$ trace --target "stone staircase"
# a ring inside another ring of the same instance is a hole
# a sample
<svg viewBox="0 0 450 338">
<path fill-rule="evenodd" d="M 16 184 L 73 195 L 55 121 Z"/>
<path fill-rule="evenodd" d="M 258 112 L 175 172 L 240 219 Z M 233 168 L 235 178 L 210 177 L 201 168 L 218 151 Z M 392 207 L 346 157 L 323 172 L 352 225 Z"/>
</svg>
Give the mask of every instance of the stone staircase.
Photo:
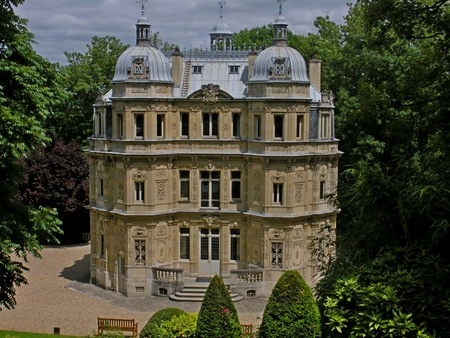
<svg viewBox="0 0 450 338">
<path fill-rule="evenodd" d="M 170 294 L 169 297 L 171 300 L 178 301 L 198 302 L 202 302 L 209 283 L 201 282 L 197 282 L 193 283 L 189 283 L 189 285 L 185 285 L 184 289 L 180 291 L 175 292 L 174 294 Z M 230 290 L 230 296 L 234 303 L 235 302 L 241 301 L 244 297 Z"/>
</svg>

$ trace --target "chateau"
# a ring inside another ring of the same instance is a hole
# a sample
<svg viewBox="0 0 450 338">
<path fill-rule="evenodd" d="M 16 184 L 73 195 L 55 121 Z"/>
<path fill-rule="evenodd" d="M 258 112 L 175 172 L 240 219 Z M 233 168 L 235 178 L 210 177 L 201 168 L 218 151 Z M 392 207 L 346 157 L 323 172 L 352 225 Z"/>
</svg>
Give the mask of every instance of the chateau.
<svg viewBox="0 0 450 338">
<path fill-rule="evenodd" d="M 308 67 L 300 53 L 287 45 L 287 21 L 282 15 L 282 0 L 280 10 L 273 26 L 274 32 L 273 45 L 262 50 L 235 50 L 232 45 L 232 33 L 222 17 L 210 34 L 210 50 L 193 50 L 164 53 L 150 45 L 150 24 L 142 8 L 142 15 L 136 24 L 136 45 L 127 49 L 118 59 L 111 92 L 100 97 L 94 105 L 94 132 L 90 142 L 90 188 L 91 244 L 90 276 L 92 283 L 131 296 L 157 295 L 169 296 L 183 289 L 186 280 L 218 274 L 227 279 L 230 289 L 243 297 L 267 297 L 284 270 L 297 269 L 310 285 L 314 284 L 315 267 L 307 248 L 322 224 L 336 225 L 336 210 L 323 198 L 336 190 L 340 152 L 334 133 L 334 109 L 331 94 L 321 91 L 321 65 L 319 60 L 311 60 Z"/>
</svg>

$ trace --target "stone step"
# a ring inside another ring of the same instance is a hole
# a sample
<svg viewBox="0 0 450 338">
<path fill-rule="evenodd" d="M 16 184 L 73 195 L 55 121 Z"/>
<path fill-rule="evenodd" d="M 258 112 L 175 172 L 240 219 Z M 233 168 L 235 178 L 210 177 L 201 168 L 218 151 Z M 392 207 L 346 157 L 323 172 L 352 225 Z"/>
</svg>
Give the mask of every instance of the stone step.
<svg viewBox="0 0 450 338">
<path fill-rule="evenodd" d="M 203 285 L 190 285 L 181 290 L 169 295 L 169 299 L 177 301 L 183 301 L 200 302 L 203 300 L 205 293 L 208 288 Z M 236 293 L 229 290 L 230 296 L 233 302 L 241 301 L 244 297 Z"/>
</svg>

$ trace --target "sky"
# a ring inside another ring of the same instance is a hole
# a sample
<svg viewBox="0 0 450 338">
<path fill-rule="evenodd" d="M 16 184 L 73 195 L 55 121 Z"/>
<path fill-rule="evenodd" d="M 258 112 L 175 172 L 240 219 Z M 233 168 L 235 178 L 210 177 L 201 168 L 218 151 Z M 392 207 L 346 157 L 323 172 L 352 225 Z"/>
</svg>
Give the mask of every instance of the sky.
<svg viewBox="0 0 450 338">
<path fill-rule="evenodd" d="M 67 64 L 64 52 L 79 52 L 84 54 L 87 50 L 86 45 L 90 43 L 93 36 L 103 37 L 109 35 L 120 39 L 123 44 L 135 45 L 135 24 L 141 15 L 141 4 L 134 0 L 25 0 L 24 4 L 16 8 L 16 14 L 28 20 L 28 30 L 33 33 L 38 44 L 34 48 L 38 53 L 52 62 L 58 62 L 63 65 Z M 214 25 L 220 21 L 220 8 L 217 0 L 148 0 L 145 6 L 145 14 L 152 26 L 152 32 L 160 32 L 159 36 L 162 40 L 180 46 L 181 50 L 185 48 L 209 48 L 209 35 Z M 304 35 L 317 32 L 314 23 L 315 17 L 328 15 L 332 21 L 343 24 L 343 17 L 348 13 L 347 0 L 287 0 L 283 5 L 283 14 L 294 34 Z M 243 29 L 266 25 L 273 22 L 278 16 L 279 5 L 276 0 L 228 0 L 223 7 L 223 21 L 229 25 L 232 32 L 238 32 Z"/>
</svg>

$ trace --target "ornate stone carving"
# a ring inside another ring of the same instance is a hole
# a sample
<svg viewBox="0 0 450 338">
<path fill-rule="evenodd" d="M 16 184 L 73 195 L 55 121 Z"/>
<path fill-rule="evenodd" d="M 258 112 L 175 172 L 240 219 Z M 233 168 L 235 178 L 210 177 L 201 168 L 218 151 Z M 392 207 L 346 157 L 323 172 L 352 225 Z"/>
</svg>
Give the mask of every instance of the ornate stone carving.
<svg viewBox="0 0 450 338">
<path fill-rule="evenodd" d="M 270 239 L 274 239 L 283 240 L 285 238 L 285 234 L 282 230 L 276 229 L 271 229 L 269 232 L 269 237 Z"/>
<path fill-rule="evenodd" d="M 128 68 L 129 76 L 130 79 L 144 79 L 149 78 L 149 68 L 145 66 L 144 62 L 144 58 L 140 57 L 136 57 L 138 58 L 135 58 L 131 66 L 131 67 Z"/>
<path fill-rule="evenodd" d="M 206 216 L 202 216 L 202 220 L 206 221 L 208 225 L 208 226 L 212 226 L 213 224 L 214 223 L 220 220 L 221 219 L 217 216 L 211 215 L 204 215 Z"/>
<path fill-rule="evenodd" d="M 277 173 L 276 175 L 271 177 L 271 179 L 273 182 L 282 183 L 286 181 L 286 177 L 280 174 L 282 173 L 278 172 Z"/>
<path fill-rule="evenodd" d="M 133 175 L 133 179 L 137 181 L 142 181 L 147 179 L 147 175 L 143 172 L 140 170 L 139 169 L 137 173 Z"/>
<path fill-rule="evenodd" d="M 211 83 L 210 84 L 204 85 L 203 84 L 201 88 L 203 93 L 203 101 L 209 103 L 214 103 L 218 101 L 219 87 L 220 89 L 219 85 L 215 85 Z"/>
<path fill-rule="evenodd" d="M 289 79 L 290 77 L 290 67 L 288 67 L 286 58 L 279 58 L 275 59 L 273 67 L 269 70 L 271 75 L 270 79 Z"/>
<path fill-rule="evenodd" d="M 165 200 L 166 190 L 166 185 L 167 184 L 159 182 L 161 183 L 157 183 L 157 199 L 160 200 Z"/>
<path fill-rule="evenodd" d="M 302 201 L 303 191 L 303 184 L 295 184 L 295 202 L 300 202 Z"/>
</svg>

